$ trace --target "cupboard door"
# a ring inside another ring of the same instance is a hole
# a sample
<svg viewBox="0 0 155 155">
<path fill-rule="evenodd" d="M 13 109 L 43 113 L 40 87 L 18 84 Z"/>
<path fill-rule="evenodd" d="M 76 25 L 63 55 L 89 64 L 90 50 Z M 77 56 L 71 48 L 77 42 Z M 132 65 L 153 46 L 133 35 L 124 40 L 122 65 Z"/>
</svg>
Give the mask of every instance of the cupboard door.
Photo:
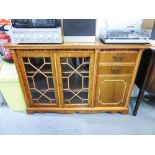
<svg viewBox="0 0 155 155">
<path fill-rule="evenodd" d="M 61 102 L 63 107 L 80 107 L 92 105 L 91 104 L 92 91 L 93 81 L 92 82 L 93 75 L 94 53 L 94 51 L 90 51 L 85 52 L 85 51 L 76 52 L 72 53 L 68 51 L 64 51 L 64 53 L 61 53 L 61 52 L 57 54 L 58 70 L 59 79 L 61 96 Z"/>
<path fill-rule="evenodd" d="M 129 90 L 131 79 L 131 77 L 110 77 L 99 76 L 97 82 L 96 99 L 95 106 L 125 106 L 126 101 Z"/>
<path fill-rule="evenodd" d="M 54 57 L 53 53 L 48 53 L 40 54 L 41 50 L 40 52 L 34 51 L 27 51 L 25 52 L 23 51 L 19 53 L 19 58 L 22 75 L 23 80 L 24 80 L 26 92 L 30 103 L 29 103 L 31 107 L 36 106 L 58 106 L 58 103 L 56 91 L 56 86 L 54 61 Z"/>
</svg>

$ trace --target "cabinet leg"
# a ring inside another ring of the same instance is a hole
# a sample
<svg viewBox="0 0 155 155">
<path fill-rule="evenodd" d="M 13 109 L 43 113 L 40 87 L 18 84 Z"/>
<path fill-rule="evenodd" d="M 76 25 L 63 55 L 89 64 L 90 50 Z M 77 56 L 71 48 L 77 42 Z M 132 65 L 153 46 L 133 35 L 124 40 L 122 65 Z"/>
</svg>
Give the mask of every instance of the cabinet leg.
<svg viewBox="0 0 155 155">
<path fill-rule="evenodd" d="M 144 93 L 144 90 L 140 90 L 138 96 L 135 107 L 133 112 L 133 116 L 136 116 L 137 114 L 138 109 L 140 105 L 140 103 Z"/>
<path fill-rule="evenodd" d="M 27 114 L 33 114 L 35 112 L 31 110 L 26 110 Z"/>
<path fill-rule="evenodd" d="M 111 111 L 111 114 L 115 114 L 117 112 L 115 111 Z"/>
<path fill-rule="evenodd" d="M 130 112 L 127 110 L 125 110 L 121 112 L 122 114 L 126 115 Z"/>
</svg>

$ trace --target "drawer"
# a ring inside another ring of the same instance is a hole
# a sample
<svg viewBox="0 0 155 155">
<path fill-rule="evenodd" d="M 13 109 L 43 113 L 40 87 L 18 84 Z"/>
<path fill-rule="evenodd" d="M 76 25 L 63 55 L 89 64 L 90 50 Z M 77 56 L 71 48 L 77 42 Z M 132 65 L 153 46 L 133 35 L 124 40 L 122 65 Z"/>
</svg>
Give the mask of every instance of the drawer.
<svg viewBox="0 0 155 155">
<path fill-rule="evenodd" d="M 138 54 L 138 52 L 132 51 L 127 53 L 123 52 L 119 52 L 115 51 L 117 52 L 103 52 L 99 53 L 99 61 L 100 63 L 115 62 L 136 62 Z"/>
<path fill-rule="evenodd" d="M 98 74 L 133 74 L 134 68 L 134 66 L 99 66 L 98 70 Z"/>
</svg>

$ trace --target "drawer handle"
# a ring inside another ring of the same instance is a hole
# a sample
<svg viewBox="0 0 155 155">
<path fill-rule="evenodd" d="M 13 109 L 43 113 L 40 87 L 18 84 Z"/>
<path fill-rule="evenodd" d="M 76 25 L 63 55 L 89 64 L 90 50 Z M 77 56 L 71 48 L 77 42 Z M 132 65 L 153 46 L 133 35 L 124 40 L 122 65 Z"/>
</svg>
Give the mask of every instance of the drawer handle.
<svg viewBox="0 0 155 155">
<path fill-rule="evenodd" d="M 121 69 L 119 68 L 111 68 L 111 72 L 114 74 L 117 74 L 121 72 Z"/>
<path fill-rule="evenodd" d="M 113 59 L 115 61 L 123 61 L 124 57 L 122 56 L 115 56 L 114 54 Z"/>
</svg>

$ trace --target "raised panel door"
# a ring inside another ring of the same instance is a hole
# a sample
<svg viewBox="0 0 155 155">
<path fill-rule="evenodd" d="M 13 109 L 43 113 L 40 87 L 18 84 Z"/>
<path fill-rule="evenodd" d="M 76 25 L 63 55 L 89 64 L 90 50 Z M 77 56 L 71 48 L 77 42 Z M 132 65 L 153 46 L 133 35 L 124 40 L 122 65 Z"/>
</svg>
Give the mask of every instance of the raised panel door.
<svg viewBox="0 0 155 155">
<path fill-rule="evenodd" d="M 97 81 L 96 98 L 95 106 L 125 106 L 126 101 L 128 93 L 131 80 L 131 78 L 129 77 L 114 77 L 108 76 L 110 77 L 99 76 Z"/>
</svg>

